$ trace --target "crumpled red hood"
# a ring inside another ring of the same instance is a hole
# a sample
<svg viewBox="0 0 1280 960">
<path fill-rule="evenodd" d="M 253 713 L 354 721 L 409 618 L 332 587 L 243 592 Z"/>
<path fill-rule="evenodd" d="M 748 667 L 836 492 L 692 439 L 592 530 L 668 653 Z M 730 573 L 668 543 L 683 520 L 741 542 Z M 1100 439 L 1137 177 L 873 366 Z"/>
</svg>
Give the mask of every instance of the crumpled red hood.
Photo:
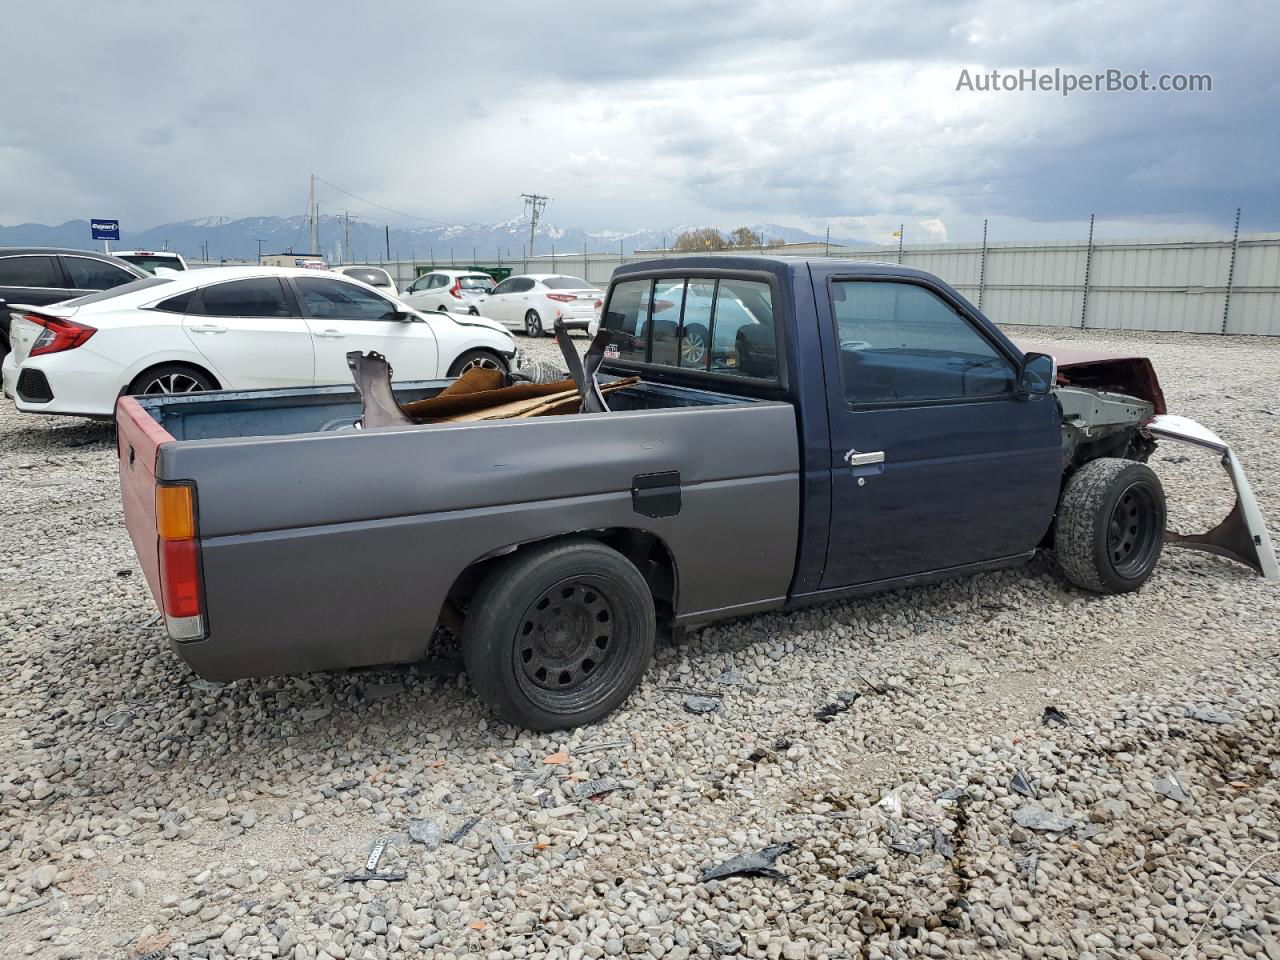
<svg viewBox="0 0 1280 960">
<path fill-rule="evenodd" d="M 1145 400 L 1153 404 L 1155 415 L 1167 413 L 1165 399 L 1154 368 L 1149 358 L 1127 354 L 1083 350 L 1054 343 L 1041 343 L 1014 339 L 1015 345 L 1024 352 L 1038 352 L 1054 356 L 1057 362 L 1059 383 L 1115 392 Z"/>
</svg>

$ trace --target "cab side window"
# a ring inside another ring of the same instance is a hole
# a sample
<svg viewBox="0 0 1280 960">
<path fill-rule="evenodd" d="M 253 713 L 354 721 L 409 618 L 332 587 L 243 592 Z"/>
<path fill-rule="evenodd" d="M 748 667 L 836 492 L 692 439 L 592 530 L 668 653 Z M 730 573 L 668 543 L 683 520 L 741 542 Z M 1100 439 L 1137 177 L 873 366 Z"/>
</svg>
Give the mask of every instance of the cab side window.
<svg viewBox="0 0 1280 960">
<path fill-rule="evenodd" d="M 850 404 L 884 404 L 1000 397 L 1013 394 L 1015 379 L 1013 364 L 966 318 L 934 292 L 909 282 L 838 280 L 831 283 L 832 310 L 836 322 L 845 395 Z"/>
<path fill-rule="evenodd" d="M 722 375 L 774 380 L 779 376 L 771 287 L 766 283 L 751 280 L 697 278 L 625 281 L 614 286 L 601 324 L 612 332 L 607 357 L 698 370 Z"/>
</svg>

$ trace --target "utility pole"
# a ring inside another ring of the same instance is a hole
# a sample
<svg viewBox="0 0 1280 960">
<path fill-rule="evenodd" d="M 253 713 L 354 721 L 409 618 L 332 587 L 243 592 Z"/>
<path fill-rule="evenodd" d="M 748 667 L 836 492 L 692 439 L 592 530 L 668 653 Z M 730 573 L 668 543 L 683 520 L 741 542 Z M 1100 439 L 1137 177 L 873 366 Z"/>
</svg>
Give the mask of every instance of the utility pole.
<svg viewBox="0 0 1280 960">
<path fill-rule="evenodd" d="M 386 254 L 387 260 L 390 261 L 391 251 L 389 241 L 389 225 L 384 225 L 385 236 Z"/>
<path fill-rule="evenodd" d="M 902 264 L 903 250 L 904 224 L 900 224 L 898 235 L 898 244 L 897 263 Z"/>
<path fill-rule="evenodd" d="M 525 204 L 525 209 L 529 211 L 530 217 L 530 233 L 529 256 L 533 256 L 536 229 L 537 223 L 546 204 L 550 198 L 546 196 L 534 194 L 520 194 Z"/>
<path fill-rule="evenodd" d="M 344 240 L 343 245 L 344 255 L 344 259 L 351 257 L 349 238 L 349 226 L 350 220 L 349 215 L 349 211 L 344 211 Z"/>
<path fill-rule="evenodd" d="M 315 194 L 315 176 L 313 172 L 310 176 L 310 195 L 309 199 L 310 233 L 311 244 L 309 252 L 313 254 L 318 253 L 318 211 Z"/>
<path fill-rule="evenodd" d="M 825 245 L 824 256 L 830 256 L 830 227 L 827 225 L 826 232 Z"/>
<path fill-rule="evenodd" d="M 264 240 L 260 238 L 253 238 L 258 246 L 257 257 L 258 263 L 260 266 L 262 259 L 262 245 Z"/>
</svg>

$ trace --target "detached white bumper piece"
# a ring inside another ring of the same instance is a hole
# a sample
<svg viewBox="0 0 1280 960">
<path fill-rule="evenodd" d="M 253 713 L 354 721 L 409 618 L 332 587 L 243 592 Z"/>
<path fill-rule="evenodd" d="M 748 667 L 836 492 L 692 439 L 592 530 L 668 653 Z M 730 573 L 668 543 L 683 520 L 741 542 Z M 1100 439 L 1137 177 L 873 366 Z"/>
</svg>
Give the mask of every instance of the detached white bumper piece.
<svg viewBox="0 0 1280 960">
<path fill-rule="evenodd" d="M 1266 579 L 1280 581 L 1280 567 L 1260 510 L 1243 470 L 1228 444 L 1206 427 L 1187 417 L 1166 414 L 1153 417 L 1145 426 L 1146 432 L 1156 439 L 1174 440 L 1216 452 L 1236 491 L 1236 503 L 1225 519 L 1207 533 L 1188 535 L 1166 530 L 1165 539 L 1167 543 L 1208 552 L 1235 560 L 1251 567 Z"/>
</svg>

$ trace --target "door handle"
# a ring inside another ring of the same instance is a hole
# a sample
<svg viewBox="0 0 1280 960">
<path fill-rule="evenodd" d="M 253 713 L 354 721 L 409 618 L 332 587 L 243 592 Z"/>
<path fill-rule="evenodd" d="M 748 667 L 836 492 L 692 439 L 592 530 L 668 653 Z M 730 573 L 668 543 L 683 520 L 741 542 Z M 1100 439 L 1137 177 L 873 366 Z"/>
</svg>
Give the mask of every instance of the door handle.
<svg viewBox="0 0 1280 960">
<path fill-rule="evenodd" d="M 211 334 L 218 334 L 227 332 L 228 328 L 219 325 L 206 323 L 197 325 L 191 327 L 192 332 Z"/>
<path fill-rule="evenodd" d="M 845 453 L 843 458 L 851 467 L 871 465 L 885 462 L 885 456 L 883 451 L 869 452 L 860 452 L 855 449 L 851 449 Z"/>
<path fill-rule="evenodd" d="M 325 339 L 341 339 L 345 337 L 345 334 L 335 329 L 327 329 L 320 332 L 318 336 Z"/>
</svg>

